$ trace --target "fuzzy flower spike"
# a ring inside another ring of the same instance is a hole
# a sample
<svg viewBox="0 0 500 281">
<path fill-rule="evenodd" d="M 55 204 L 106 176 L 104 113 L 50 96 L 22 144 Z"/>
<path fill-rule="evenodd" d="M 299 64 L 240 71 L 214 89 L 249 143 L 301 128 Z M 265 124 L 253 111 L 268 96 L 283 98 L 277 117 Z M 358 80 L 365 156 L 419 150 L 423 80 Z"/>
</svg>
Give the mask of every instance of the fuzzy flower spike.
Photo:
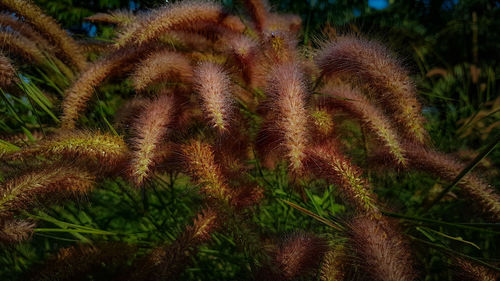
<svg viewBox="0 0 500 281">
<path fill-rule="evenodd" d="M 202 101 L 202 107 L 212 127 L 221 132 L 227 131 L 229 128 L 231 115 L 233 111 L 232 106 L 232 99 L 230 91 L 230 81 L 228 75 L 221 66 L 215 63 L 206 61 L 199 64 L 195 70 L 194 86 Z"/>
<path fill-rule="evenodd" d="M 303 162 L 305 155 L 305 150 L 308 143 L 308 134 L 307 130 L 308 120 L 306 108 L 306 89 L 301 70 L 298 64 L 294 63 L 286 63 L 281 65 L 276 66 L 270 70 L 270 77 L 268 81 L 268 92 L 272 100 L 272 110 L 276 119 L 276 130 L 281 132 L 281 146 L 286 150 L 286 154 L 290 164 L 290 170 L 294 173 L 301 174 L 303 171 Z"/>
<path fill-rule="evenodd" d="M 361 79 L 372 91 L 379 104 L 383 107 L 396 123 L 400 132 L 407 138 L 419 143 L 424 143 L 427 135 L 423 125 L 424 120 L 421 114 L 421 106 L 416 97 L 416 90 L 414 84 L 409 77 L 407 72 L 386 48 L 377 43 L 363 39 L 348 36 L 346 37 L 341 37 L 324 45 L 318 54 L 316 61 L 322 72 L 322 75 L 328 76 L 335 75 L 347 75 Z"/>
</svg>

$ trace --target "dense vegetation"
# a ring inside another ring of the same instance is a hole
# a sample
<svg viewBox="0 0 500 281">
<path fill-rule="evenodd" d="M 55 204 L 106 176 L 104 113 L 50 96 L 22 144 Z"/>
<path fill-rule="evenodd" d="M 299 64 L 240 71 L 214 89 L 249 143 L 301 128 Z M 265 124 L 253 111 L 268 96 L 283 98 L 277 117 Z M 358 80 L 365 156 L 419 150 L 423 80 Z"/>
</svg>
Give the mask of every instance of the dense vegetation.
<svg viewBox="0 0 500 281">
<path fill-rule="evenodd" d="M 498 86 L 498 1 L 413 1 L 393 3 L 378 11 L 371 1 L 281 1 L 270 4 L 257 0 L 237 2 L 180 1 L 166 4 L 155 1 L 50 1 L 0 0 L 0 44 L 0 279 L 5 280 L 466 280 L 497 280 L 499 274 L 500 196 L 499 155 L 500 98 Z"/>
</svg>

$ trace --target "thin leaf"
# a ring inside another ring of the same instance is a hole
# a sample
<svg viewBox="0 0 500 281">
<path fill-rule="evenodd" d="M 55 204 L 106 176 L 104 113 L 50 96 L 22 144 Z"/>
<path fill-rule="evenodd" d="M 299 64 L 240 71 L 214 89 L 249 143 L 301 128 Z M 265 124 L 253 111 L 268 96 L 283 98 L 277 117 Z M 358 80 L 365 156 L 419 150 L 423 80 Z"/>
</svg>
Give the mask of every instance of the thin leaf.
<svg viewBox="0 0 500 281">
<path fill-rule="evenodd" d="M 341 226 L 334 223 L 318 215 L 317 215 L 306 209 L 293 203 L 286 200 L 280 199 L 279 200 L 285 203 L 295 209 L 329 226 L 339 231 L 343 231 L 344 230 Z"/>
</svg>

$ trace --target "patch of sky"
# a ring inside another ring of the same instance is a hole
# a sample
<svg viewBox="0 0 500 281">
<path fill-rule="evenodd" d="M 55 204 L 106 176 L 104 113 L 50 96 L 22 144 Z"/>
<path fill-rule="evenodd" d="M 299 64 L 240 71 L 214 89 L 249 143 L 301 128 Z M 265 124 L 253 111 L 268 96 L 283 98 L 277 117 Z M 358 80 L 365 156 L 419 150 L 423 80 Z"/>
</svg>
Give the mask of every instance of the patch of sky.
<svg viewBox="0 0 500 281">
<path fill-rule="evenodd" d="M 131 0 L 130 2 L 129 0 L 129 9 L 130 11 L 134 11 L 139 8 L 139 3 L 135 3 L 137 2 Z M 166 2 L 168 2 L 167 0 Z"/>
<path fill-rule="evenodd" d="M 83 23 L 82 24 L 82 29 L 86 31 L 88 36 L 91 37 L 95 37 L 97 33 L 97 29 L 96 25 L 89 22 L 85 22 Z"/>
<path fill-rule="evenodd" d="M 29 78 L 20 73 L 19 72 L 18 76 L 23 82 L 28 83 L 31 81 Z"/>
<path fill-rule="evenodd" d="M 389 5 L 389 1 L 387 0 L 368 0 L 368 6 L 372 8 L 377 10 L 381 10 L 387 8 Z"/>
<path fill-rule="evenodd" d="M 445 11 L 449 11 L 451 10 L 458 4 L 458 0 L 446 0 L 442 2 L 441 9 Z"/>
</svg>

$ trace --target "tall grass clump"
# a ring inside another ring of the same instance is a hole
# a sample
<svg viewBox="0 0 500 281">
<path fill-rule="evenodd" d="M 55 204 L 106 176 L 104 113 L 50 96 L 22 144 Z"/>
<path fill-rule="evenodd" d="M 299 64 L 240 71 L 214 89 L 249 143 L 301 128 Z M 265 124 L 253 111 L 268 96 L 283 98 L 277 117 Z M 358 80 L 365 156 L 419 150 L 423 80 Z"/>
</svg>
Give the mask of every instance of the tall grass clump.
<svg viewBox="0 0 500 281">
<path fill-rule="evenodd" d="M 7 0 L 0 2 L 6 13 L 0 14 L 0 86 L 3 100 L 24 134 L 4 133 L 0 137 L 0 243 L 15 250 L 9 256 L 28 261 L 19 271 L 33 279 L 68 280 L 85 276 L 89 280 L 184 280 L 217 269 L 224 278 L 267 280 L 421 280 L 426 254 L 438 252 L 473 276 L 492 276 L 499 268 L 467 247 L 463 253 L 448 244 L 479 248 L 475 243 L 445 231 L 445 227 L 489 235 L 499 231 L 489 228 L 500 220 L 500 195 L 488 181 L 468 166 L 432 146 L 415 83 L 398 58 L 381 43 L 355 36 L 340 36 L 308 47 L 300 43 L 300 17 L 276 13 L 266 1 L 249 0 L 236 9 L 242 14 L 234 15 L 217 2 L 201 0 L 167 3 L 155 9 L 134 14 L 126 11 L 95 14 L 86 20 L 116 27 L 115 38 L 89 57 L 86 48 L 31 2 L 20 0 Z M 408 197 L 393 199 L 387 193 L 408 193 L 399 180 L 418 176 L 415 196 L 429 197 L 427 183 L 450 185 L 441 189 L 444 194 L 428 206 L 408 207 Z M 450 208 L 455 185 L 461 192 L 453 200 L 475 206 L 469 213 L 482 221 L 476 224 L 446 222 L 447 218 L 426 217 L 438 208 Z M 29 101 L 29 112 L 24 115 L 10 103 Z M 38 79 L 26 65 L 26 60 L 36 66 L 43 79 Z M 35 247 L 39 252 L 24 253 L 19 243 Z M 31 261 L 29 255 L 38 255 L 48 262 Z M 26 115 L 37 122 L 35 126 L 25 123 Z"/>
</svg>

